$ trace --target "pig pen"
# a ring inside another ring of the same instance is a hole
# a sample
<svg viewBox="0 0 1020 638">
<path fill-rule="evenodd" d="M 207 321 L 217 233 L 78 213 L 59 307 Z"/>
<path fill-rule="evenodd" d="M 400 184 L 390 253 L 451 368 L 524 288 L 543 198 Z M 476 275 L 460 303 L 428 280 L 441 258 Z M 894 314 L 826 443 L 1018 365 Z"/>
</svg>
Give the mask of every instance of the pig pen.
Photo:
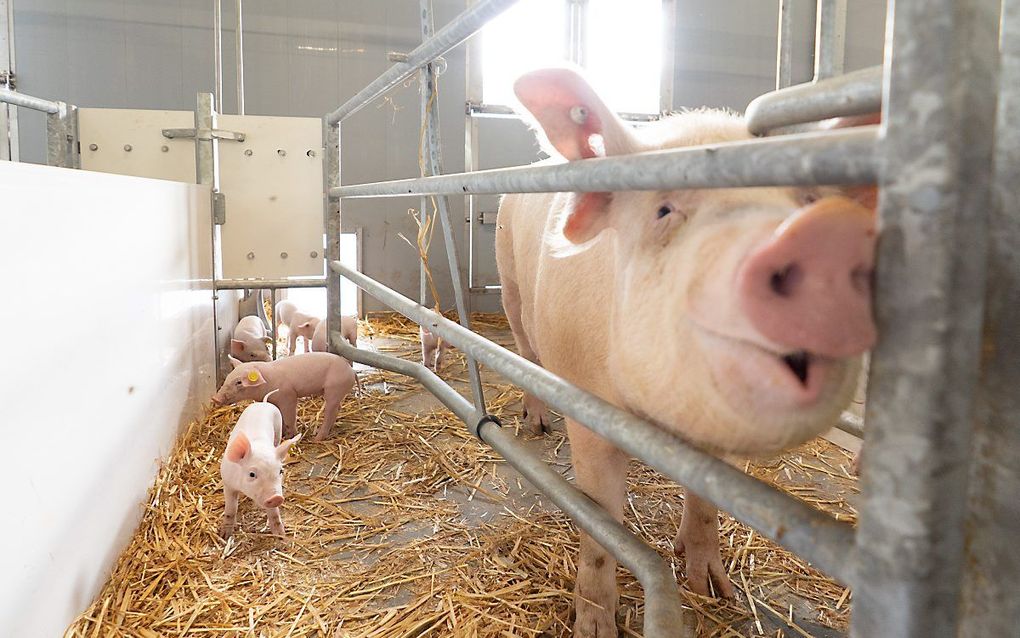
<svg viewBox="0 0 1020 638">
<path fill-rule="evenodd" d="M 283 514 L 288 540 L 269 536 L 263 512 L 242 498 L 236 534 L 226 543 L 216 534 L 224 507 L 218 468 L 227 435 L 244 406 L 237 405 L 212 410 L 186 427 L 150 491 L 141 525 L 94 602 L 68 629 L 64 636 L 130 635 L 139 636 L 551 636 L 569 635 L 578 533 L 567 517 L 488 447 L 466 432 L 461 422 L 418 385 L 392 372 L 362 370 L 365 396 L 345 400 L 332 438 L 321 444 L 302 439 L 287 460 Z M 849 616 L 850 591 L 725 514 L 721 520 L 724 562 L 739 592 L 733 601 L 701 597 L 681 589 L 697 636 L 844 636 Z M 851 454 L 820 438 L 779 458 L 747 465 L 747 472 L 844 520 L 855 521 L 856 480 L 849 473 Z M 672 543 L 681 515 L 681 488 L 639 462 L 632 463 L 626 525 L 668 560 L 682 583 L 682 561 L 673 558 Z M 369 347 L 414 361 L 420 356 L 417 325 L 398 316 L 379 316 L 361 324 L 361 338 Z M 510 428 L 519 423 L 521 392 L 484 369 L 482 377 L 491 410 Z M 622 635 L 641 636 L 644 594 L 631 573 L 620 569 Z M 551 435 L 529 440 L 527 445 L 563 475 L 570 477 L 569 446 L 559 418 Z M 480 333 L 511 348 L 511 336 L 502 315 L 474 315 L 473 324 Z M 311 432 L 321 415 L 322 399 L 305 399 L 299 410 L 299 431 Z M 451 355 L 441 375 L 463 390 L 467 384 L 463 356 Z"/>
</svg>

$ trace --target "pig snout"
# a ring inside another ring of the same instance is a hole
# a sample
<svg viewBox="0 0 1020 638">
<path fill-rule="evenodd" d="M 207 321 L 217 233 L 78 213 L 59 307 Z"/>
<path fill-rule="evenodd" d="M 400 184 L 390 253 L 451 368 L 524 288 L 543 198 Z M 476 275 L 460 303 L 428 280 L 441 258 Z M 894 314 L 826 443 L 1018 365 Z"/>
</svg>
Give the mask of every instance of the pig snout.
<svg viewBox="0 0 1020 638">
<path fill-rule="evenodd" d="M 873 212 L 845 197 L 825 198 L 798 212 L 781 224 L 769 239 L 752 250 L 745 259 L 737 274 L 738 295 L 743 309 L 752 325 L 766 338 L 782 347 L 833 358 L 855 356 L 871 348 L 876 339 L 871 303 L 871 286 L 876 234 Z"/>
<path fill-rule="evenodd" d="M 284 501 L 284 497 L 278 494 L 273 496 L 266 500 L 264 504 L 266 508 L 275 508 L 280 506 Z"/>
</svg>

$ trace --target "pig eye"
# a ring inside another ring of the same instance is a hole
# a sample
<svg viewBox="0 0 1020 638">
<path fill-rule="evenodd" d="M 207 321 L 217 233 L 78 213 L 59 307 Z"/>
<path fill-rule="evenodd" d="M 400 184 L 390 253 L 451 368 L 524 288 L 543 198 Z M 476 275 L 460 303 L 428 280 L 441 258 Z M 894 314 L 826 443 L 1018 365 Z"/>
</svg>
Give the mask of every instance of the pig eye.
<svg viewBox="0 0 1020 638">
<path fill-rule="evenodd" d="M 249 477 L 252 478 L 256 478 L 256 474 L 253 470 L 252 472 L 249 472 Z"/>
<path fill-rule="evenodd" d="M 674 209 L 671 205 L 667 204 L 663 204 L 657 211 L 657 219 L 661 219 L 665 217 L 674 211 Z"/>
</svg>

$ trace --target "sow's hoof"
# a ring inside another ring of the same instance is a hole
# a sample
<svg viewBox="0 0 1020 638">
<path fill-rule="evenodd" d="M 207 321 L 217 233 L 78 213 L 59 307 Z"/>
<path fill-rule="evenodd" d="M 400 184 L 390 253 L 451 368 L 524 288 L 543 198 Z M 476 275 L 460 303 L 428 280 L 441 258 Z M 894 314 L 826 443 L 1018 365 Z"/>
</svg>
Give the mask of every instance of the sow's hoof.
<svg viewBox="0 0 1020 638">
<path fill-rule="evenodd" d="M 525 422 L 524 431 L 531 435 L 538 435 L 544 433 L 548 433 L 552 431 L 551 427 L 552 419 L 544 403 L 540 400 L 530 395 L 525 395 L 523 415 Z"/>
</svg>

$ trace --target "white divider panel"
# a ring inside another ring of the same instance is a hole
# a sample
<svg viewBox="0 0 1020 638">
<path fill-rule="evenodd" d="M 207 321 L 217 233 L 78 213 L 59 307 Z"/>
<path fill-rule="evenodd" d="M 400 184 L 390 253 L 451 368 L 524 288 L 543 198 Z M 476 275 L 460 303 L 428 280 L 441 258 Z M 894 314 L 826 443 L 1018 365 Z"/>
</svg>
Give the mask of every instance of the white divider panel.
<svg viewBox="0 0 1020 638">
<path fill-rule="evenodd" d="M 194 139 L 168 139 L 162 135 L 162 130 L 169 128 L 194 128 L 194 114 L 190 111 L 141 110 L 93 108 L 79 108 L 79 127 L 81 168 L 86 170 L 191 183 L 196 183 L 195 148 Z"/>
<path fill-rule="evenodd" d="M 244 142 L 220 141 L 221 190 L 226 196 L 226 224 L 221 228 L 223 278 L 318 276 L 324 274 L 322 195 L 322 124 L 319 118 L 219 115 L 218 120 L 220 129 L 242 132 L 247 136 Z"/>
</svg>

